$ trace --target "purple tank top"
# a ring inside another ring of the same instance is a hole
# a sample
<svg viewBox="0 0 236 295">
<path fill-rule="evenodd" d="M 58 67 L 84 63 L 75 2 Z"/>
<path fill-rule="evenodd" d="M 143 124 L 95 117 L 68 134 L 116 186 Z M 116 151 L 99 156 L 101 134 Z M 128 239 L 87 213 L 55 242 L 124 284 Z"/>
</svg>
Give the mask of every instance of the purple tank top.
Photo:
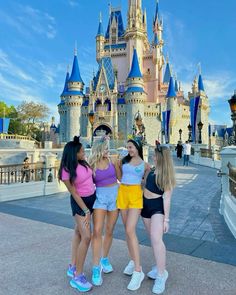
<svg viewBox="0 0 236 295">
<path fill-rule="evenodd" d="M 108 168 L 104 170 L 96 169 L 95 175 L 94 178 L 94 182 L 97 187 L 102 187 L 110 185 L 116 183 L 117 181 L 116 173 L 114 165 L 111 163 L 110 162 Z"/>
</svg>

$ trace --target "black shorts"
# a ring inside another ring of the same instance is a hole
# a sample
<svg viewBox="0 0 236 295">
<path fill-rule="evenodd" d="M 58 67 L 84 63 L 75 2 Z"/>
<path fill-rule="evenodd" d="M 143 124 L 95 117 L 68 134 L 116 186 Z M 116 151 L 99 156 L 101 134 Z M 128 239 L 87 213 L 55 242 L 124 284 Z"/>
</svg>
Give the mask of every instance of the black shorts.
<svg viewBox="0 0 236 295">
<path fill-rule="evenodd" d="M 71 195 L 70 200 L 71 204 L 72 214 L 74 216 L 77 214 L 81 216 L 85 216 L 85 214 L 84 212 L 77 203 Z M 93 211 L 93 206 L 96 198 L 96 194 L 94 191 L 94 194 L 90 196 L 86 197 L 81 197 L 83 200 L 86 206 L 90 211 L 91 215 Z"/>
<path fill-rule="evenodd" d="M 164 208 L 163 201 L 163 197 L 160 197 L 152 199 L 148 199 L 143 196 L 143 208 L 141 212 L 141 216 L 145 218 L 150 218 L 155 214 L 160 214 L 164 215 Z"/>
</svg>

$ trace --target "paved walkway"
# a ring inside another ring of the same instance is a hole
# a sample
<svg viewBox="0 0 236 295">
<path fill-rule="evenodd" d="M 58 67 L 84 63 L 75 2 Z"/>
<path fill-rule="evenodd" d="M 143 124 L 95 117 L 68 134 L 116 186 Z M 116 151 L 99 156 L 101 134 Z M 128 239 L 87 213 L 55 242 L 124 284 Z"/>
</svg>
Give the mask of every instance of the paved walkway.
<svg viewBox="0 0 236 295">
<path fill-rule="evenodd" d="M 172 202 L 170 232 L 164 236 L 168 251 L 168 268 L 170 272 L 170 277 L 166 294 L 236 294 L 235 276 L 236 256 L 236 241 L 228 229 L 223 218 L 219 213 L 220 189 L 220 180 L 216 174 L 216 170 L 210 168 L 194 165 L 183 167 L 182 162 L 175 160 L 177 180 L 177 187 L 174 192 Z M 0 294 L 70 294 L 75 293 L 68 288 L 68 283 L 64 277 L 65 267 L 68 263 L 70 252 L 70 241 L 72 233 L 73 222 L 67 193 L 53 195 L 1 203 L 0 205 L 0 237 L 7 237 L 0 245 L 0 252 L 4 262 L 0 264 L 1 277 L 0 282 Z M 120 218 L 115 229 L 112 259 L 117 271 L 109 277 L 109 288 L 94 289 L 94 294 L 126 294 L 126 287 L 128 279 L 121 274 L 127 259 L 124 230 Z M 137 232 L 142 249 L 143 265 L 145 272 L 153 264 L 150 243 L 140 218 Z M 150 294 L 152 282 L 146 280 L 143 288 L 136 294 Z M 89 261 L 86 267 L 88 272 L 90 271 Z M 8 292 L 9 284 L 13 289 Z"/>
</svg>

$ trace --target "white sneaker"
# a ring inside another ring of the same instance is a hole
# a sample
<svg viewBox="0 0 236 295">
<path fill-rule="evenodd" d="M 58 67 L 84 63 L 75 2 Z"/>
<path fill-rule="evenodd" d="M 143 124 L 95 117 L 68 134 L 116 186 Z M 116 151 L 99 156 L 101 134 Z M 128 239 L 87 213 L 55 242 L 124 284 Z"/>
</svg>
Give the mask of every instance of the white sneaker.
<svg viewBox="0 0 236 295">
<path fill-rule="evenodd" d="M 151 270 L 151 272 L 150 270 L 147 274 L 148 278 L 155 280 L 157 276 L 158 272 L 157 270 L 157 266 L 153 266 Z"/>
<path fill-rule="evenodd" d="M 159 276 L 159 275 L 156 277 L 154 285 L 152 291 L 155 294 L 162 294 L 165 290 L 165 284 L 168 277 L 168 273 L 165 269 L 163 276 Z"/>
<path fill-rule="evenodd" d="M 128 286 L 127 287 L 128 290 L 134 291 L 139 289 L 143 280 L 144 280 L 145 275 L 144 274 L 141 269 L 141 271 L 140 272 L 134 271 L 133 272 L 131 280 Z"/>
<path fill-rule="evenodd" d="M 132 276 L 131 275 L 133 274 L 135 265 L 134 266 L 134 261 L 132 260 L 130 260 L 128 264 L 125 268 L 123 272 L 124 274 Z"/>
</svg>

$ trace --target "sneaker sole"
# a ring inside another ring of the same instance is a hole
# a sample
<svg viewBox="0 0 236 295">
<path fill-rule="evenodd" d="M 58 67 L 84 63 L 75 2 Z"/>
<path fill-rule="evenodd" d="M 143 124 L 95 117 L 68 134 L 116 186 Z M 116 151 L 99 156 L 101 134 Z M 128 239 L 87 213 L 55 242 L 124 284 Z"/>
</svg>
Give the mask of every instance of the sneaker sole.
<svg viewBox="0 0 236 295">
<path fill-rule="evenodd" d="M 107 274 L 113 272 L 113 268 L 112 270 L 107 270 L 103 269 L 103 273 Z"/>
<path fill-rule="evenodd" d="M 92 284 L 95 286 L 101 286 L 103 282 L 103 278 L 100 283 L 97 283 L 93 282 L 93 281 L 92 279 Z"/>
<path fill-rule="evenodd" d="M 127 272 L 125 271 L 122 273 L 128 276 L 132 276 L 133 272 Z"/>
<path fill-rule="evenodd" d="M 92 288 L 93 287 L 89 288 L 85 288 L 81 287 L 74 283 L 75 282 L 70 281 L 70 286 L 75 289 L 76 289 L 81 292 L 87 292 L 91 290 Z"/>
<path fill-rule="evenodd" d="M 127 289 L 133 291 L 135 291 L 139 289 L 141 285 L 141 284 L 145 277 L 144 273 L 142 273 L 142 277 L 139 284 L 136 288 L 129 288 L 127 285 Z"/>
</svg>

